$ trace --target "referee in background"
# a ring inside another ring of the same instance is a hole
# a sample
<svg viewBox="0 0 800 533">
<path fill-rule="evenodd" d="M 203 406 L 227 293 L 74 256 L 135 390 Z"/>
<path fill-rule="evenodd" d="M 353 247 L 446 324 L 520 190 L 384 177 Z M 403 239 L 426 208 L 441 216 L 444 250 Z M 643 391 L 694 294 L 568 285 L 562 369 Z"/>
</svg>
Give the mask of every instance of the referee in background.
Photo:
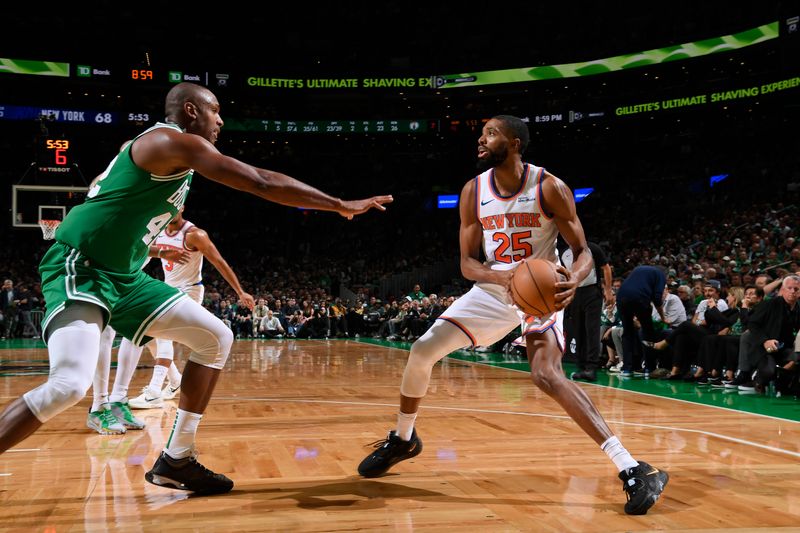
<svg viewBox="0 0 800 533">
<path fill-rule="evenodd" d="M 578 371 L 570 376 L 574 380 L 596 381 L 596 371 L 600 364 L 599 359 L 601 345 L 600 328 L 600 320 L 604 299 L 608 302 L 612 302 L 612 271 L 606 254 L 597 243 L 587 242 L 593 257 L 594 267 L 578 287 L 574 299 L 565 311 L 566 350 L 577 358 Z M 562 254 L 561 259 L 567 269 L 571 268 L 573 260 L 571 249 L 567 248 Z"/>
</svg>

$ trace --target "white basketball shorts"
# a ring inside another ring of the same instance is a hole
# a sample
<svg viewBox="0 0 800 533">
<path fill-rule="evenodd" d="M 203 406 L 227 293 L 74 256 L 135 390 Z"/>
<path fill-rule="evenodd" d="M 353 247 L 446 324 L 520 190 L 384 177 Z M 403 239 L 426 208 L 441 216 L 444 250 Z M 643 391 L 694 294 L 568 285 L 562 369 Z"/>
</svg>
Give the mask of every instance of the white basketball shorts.
<svg viewBox="0 0 800 533">
<path fill-rule="evenodd" d="M 504 287 L 495 284 L 481 283 L 474 285 L 472 289 L 455 301 L 453 305 L 446 309 L 438 319 L 447 321 L 459 328 L 469 339 L 473 346 L 489 346 L 500 340 L 517 326 L 521 326 L 523 337 L 532 333 L 540 333 L 552 329 L 560 349 L 564 352 L 563 310 L 539 318 L 527 315 L 514 305 Z"/>
</svg>

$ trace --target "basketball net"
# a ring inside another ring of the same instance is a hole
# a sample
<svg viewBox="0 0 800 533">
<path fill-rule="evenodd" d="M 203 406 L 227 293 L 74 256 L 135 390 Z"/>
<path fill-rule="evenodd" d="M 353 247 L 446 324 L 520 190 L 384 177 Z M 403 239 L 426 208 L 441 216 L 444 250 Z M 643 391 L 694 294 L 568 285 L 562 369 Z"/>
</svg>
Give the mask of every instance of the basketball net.
<svg viewBox="0 0 800 533">
<path fill-rule="evenodd" d="M 57 228 L 61 222 L 60 220 L 39 220 L 39 225 L 42 231 L 44 240 L 50 240 L 54 239 L 55 233 Z"/>
</svg>

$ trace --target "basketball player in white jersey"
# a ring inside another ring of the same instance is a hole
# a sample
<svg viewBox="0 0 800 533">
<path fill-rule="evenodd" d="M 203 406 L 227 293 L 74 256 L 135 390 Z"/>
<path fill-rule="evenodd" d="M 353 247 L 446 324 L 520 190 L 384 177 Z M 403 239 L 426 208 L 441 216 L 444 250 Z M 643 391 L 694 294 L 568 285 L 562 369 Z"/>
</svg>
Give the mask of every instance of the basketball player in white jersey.
<svg viewBox="0 0 800 533">
<path fill-rule="evenodd" d="M 161 259 L 165 283 L 182 291 L 197 303 L 202 304 L 204 292 L 202 281 L 202 269 L 204 256 L 212 263 L 236 292 L 241 302 L 251 310 L 255 304 L 253 297 L 243 290 L 237 276 L 220 253 L 206 232 L 182 217 L 184 208 L 181 208 L 175 217 L 157 237 L 153 244 L 159 249 L 158 255 Z M 142 391 L 140 395 L 128 401 L 130 408 L 145 409 L 162 407 L 165 399 L 174 399 L 180 386 L 181 376 L 173 361 L 174 353 L 172 341 L 164 339 L 155 339 L 148 344 L 153 352 L 153 341 L 156 346 L 155 356 L 156 360 L 151 381 Z M 110 398 L 110 402 L 120 401 L 127 396 L 127 391 L 144 347 L 131 346 L 120 346 L 118 369 Z M 181 251 L 189 253 L 187 260 L 181 263 L 170 260 L 161 255 Z M 162 392 L 161 388 L 168 374 L 170 383 Z"/>
<path fill-rule="evenodd" d="M 419 455 L 423 445 L 414 428 L 418 407 L 427 391 L 434 364 L 453 351 L 468 346 L 488 346 L 501 339 L 521 323 L 534 384 L 554 399 L 601 448 L 616 465 L 628 498 L 625 508 L 627 514 L 644 514 L 656 501 L 668 480 L 667 473 L 634 460 L 611 431 L 583 389 L 565 377 L 561 364 L 564 348 L 562 321 L 563 310 L 573 299 L 577 284 L 586 277 L 592 267 L 591 256 L 570 189 L 559 179 L 542 168 L 522 161 L 522 156 L 529 142 L 528 126 L 517 117 L 499 115 L 486 122 L 478 142 L 478 168 L 484 172 L 464 185 L 460 200 L 460 235 L 461 269 L 464 276 L 476 282 L 471 290 L 443 313 L 432 327 L 413 344 L 401 384 L 400 410 L 396 430 L 390 431 L 386 440 L 358 466 L 359 473 L 366 477 L 380 476 L 398 462 Z M 567 279 L 557 284 L 555 312 L 540 319 L 526 315 L 513 305 L 509 291 L 513 270 L 526 256 L 557 262 L 556 238 L 559 231 L 570 247 L 574 257 L 571 272 L 559 265 L 558 269 Z M 485 264 L 479 261 L 481 245 L 486 259 Z"/>
</svg>

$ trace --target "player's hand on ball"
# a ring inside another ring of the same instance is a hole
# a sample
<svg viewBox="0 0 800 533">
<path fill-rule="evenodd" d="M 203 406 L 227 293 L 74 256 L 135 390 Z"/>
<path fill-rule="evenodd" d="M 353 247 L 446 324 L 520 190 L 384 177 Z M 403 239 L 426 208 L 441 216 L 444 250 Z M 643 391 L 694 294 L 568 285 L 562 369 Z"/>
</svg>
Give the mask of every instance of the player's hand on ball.
<svg viewBox="0 0 800 533">
<path fill-rule="evenodd" d="M 558 265 L 556 269 L 558 273 L 564 276 L 564 280 L 558 282 L 554 285 L 557 291 L 555 295 L 555 310 L 558 311 L 566 308 L 574 298 L 577 286 L 577 280 L 572 280 L 571 272 L 562 265 Z"/>
<path fill-rule="evenodd" d="M 493 282 L 504 287 L 509 295 L 513 302 L 513 295 L 511 291 L 511 285 L 515 269 L 518 265 L 513 268 L 508 270 L 498 271 L 493 272 L 495 278 Z"/>
</svg>

